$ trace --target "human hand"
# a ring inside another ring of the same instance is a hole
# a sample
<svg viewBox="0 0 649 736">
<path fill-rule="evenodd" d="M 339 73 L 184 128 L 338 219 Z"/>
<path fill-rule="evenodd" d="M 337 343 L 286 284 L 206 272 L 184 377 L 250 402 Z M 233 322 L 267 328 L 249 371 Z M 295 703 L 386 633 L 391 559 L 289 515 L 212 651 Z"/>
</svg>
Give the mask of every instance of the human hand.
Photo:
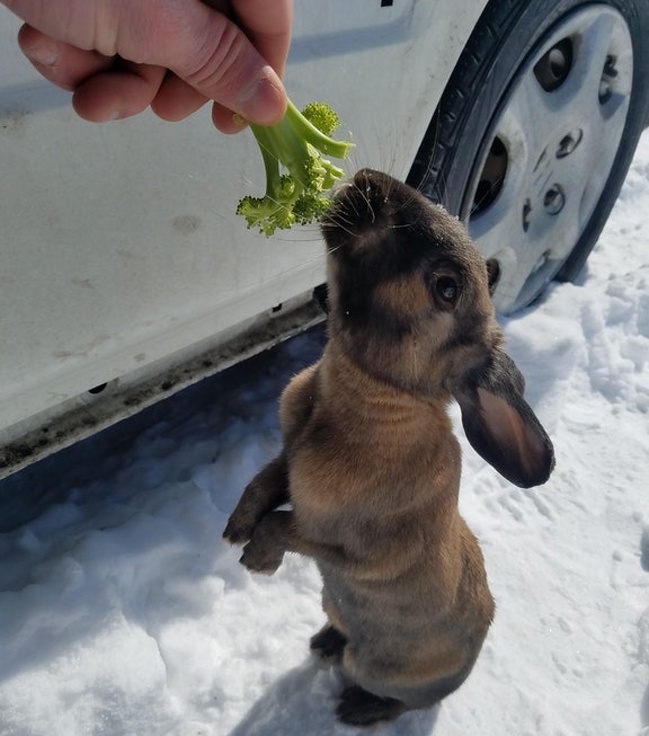
<svg viewBox="0 0 649 736">
<path fill-rule="evenodd" d="M 19 44 L 23 52 L 43 76 L 58 86 L 73 92 L 72 105 L 81 118 L 98 122 L 131 116 L 149 107 L 164 120 L 181 120 L 210 99 L 214 101 L 212 116 L 215 125 L 223 132 L 232 133 L 242 129 L 241 118 L 260 124 L 274 124 L 284 115 L 286 96 L 280 77 L 283 72 L 290 41 L 293 0 L 209 0 L 209 5 L 197 0 L 0 0 L 7 7 L 26 22 L 19 32 Z"/>
</svg>

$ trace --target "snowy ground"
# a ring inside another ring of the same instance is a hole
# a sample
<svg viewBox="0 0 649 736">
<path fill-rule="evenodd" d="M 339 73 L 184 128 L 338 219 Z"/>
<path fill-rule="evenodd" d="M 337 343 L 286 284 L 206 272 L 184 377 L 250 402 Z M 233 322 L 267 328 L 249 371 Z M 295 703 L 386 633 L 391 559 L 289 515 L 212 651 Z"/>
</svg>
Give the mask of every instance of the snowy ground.
<svg viewBox="0 0 649 736">
<path fill-rule="evenodd" d="M 309 659 L 306 642 L 322 623 L 317 572 L 310 561 L 291 557 L 273 578 L 253 577 L 237 564 L 238 552 L 220 541 L 222 528 L 249 477 L 278 450 L 276 399 L 289 376 L 317 356 L 324 338 L 317 330 L 247 364 L 207 382 L 125 424 L 0 484 L 0 500 L 12 511 L 28 515 L 39 495 L 49 499 L 43 514 L 0 536 L 0 728 L 1 736 L 207 736 L 340 736 L 354 732 L 335 723 L 333 709 L 339 685 L 335 672 L 318 669 Z M 636 736 L 649 734 L 649 225 L 649 135 L 645 134 L 618 204 L 579 285 L 555 285 L 541 304 L 505 324 L 510 351 L 527 377 L 530 400 L 553 436 L 559 462 L 550 483 L 541 488 L 521 492 L 496 476 L 466 445 L 461 508 L 481 541 L 499 611 L 480 659 L 468 682 L 437 710 L 408 714 L 382 732 L 412 736 Z"/>
</svg>

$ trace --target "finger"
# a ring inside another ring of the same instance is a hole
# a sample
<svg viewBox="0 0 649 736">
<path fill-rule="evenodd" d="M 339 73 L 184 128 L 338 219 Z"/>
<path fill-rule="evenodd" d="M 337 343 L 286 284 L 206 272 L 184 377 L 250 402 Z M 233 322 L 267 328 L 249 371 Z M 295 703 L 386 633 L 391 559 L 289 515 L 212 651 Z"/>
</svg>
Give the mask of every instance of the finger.
<svg viewBox="0 0 649 736">
<path fill-rule="evenodd" d="M 286 94 L 278 75 L 254 47 L 243 31 L 224 16 L 196 0 L 185 0 L 183 4 L 169 3 L 166 15 L 158 21 L 156 45 L 147 49 L 137 46 L 139 54 L 147 53 L 154 64 L 168 67 L 179 77 L 206 97 L 252 121 L 262 124 L 276 123 L 283 117 L 286 106 Z M 127 35 L 118 44 L 121 55 L 129 58 L 127 53 L 121 50 L 122 41 L 125 48 L 132 48 L 135 40 Z"/>
<path fill-rule="evenodd" d="M 115 34 L 114 24 L 110 19 L 110 7 L 108 3 L 92 2 L 85 0 L 1 0 L 9 9 L 32 27 L 37 29 L 49 37 L 69 44 L 81 49 L 99 51 L 110 57 L 115 53 L 110 46 Z"/>
<path fill-rule="evenodd" d="M 174 74 L 169 72 L 165 77 L 151 106 L 155 114 L 166 121 L 177 121 L 185 118 L 200 108 L 207 101 L 206 97 L 196 90 L 188 85 Z"/>
<path fill-rule="evenodd" d="M 146 100 L 152 98 L 152 107 L 155 113 L 165 120 L 180 120 L 194 112 L 207 101 L 205 97 L 172 74 L 168 75 L 157 90 L 158 71 L 152 77 L 146 67 L 140 68 L 134 79 L 126 73 L 124 62 L 119 74 L 105 75 L 93 81 L 89 78 L 101 72 L 109 72 L 115 63 L 115 57 L 106 57 L 96 52 L 83 50 L 55 40 L 26 24 L 19 31 L 18 40 L 21 50 L 44 77 L 61 88 L 72 91 L 86 82 L 74 97 L 75 108 L 84 119 L 101 121 L 135 114 L 146 107 Z"/>
<path fill-rule="evenodd" d="M 245 119 L 231 110 L 215 102 L 212 108 L 212 119 L 215 127 L 225 134 L 235 134 L 241 131 L 247 127 L 247 123 Z"/>
<path fill-rule="evenodd" d="M 94 74 L 110 67 L 113 61 L 111 57 L 107 57 L 92 51 L 85 51 L 65 43 L 56 41 L 28 25 L 23 25 L 18 34 L 18 43 L 23 53 L 44 77 L 54 84 L 66 90 L 72 90 L 82 81 Z"/>
<path fill-rule="evenodd" d="M 281 77 L 283 74 L 290 45 L 293 14 L 293 4 L 291 0 L 232 0 L 232 5 L 238 20 L 255 47 Z"/>
<path fill-rule="evenodd" d="M 292 21 L 292 0 L 277 0 L 273 3 L 266 0 L 247 0 L 243 3 L 233 2 L 238 21 L 244 28 L 246 34 L 261 54 L 279 74 L 283 72 L 290 44 Z M 152 106 L 157 115 L 167 120 L 178 120 L 195 111 L 208 98 L 198 93 L 192 94 L 191 88 L 174 75 L 168 75 L 163 84 L 157 97 Z M 212 119 L 217 128 L 227 134 L 237 133 L 246 127 L 246 121 L 227 107 L 215 102 L 212 111 Z M 231 10 L 225 0 L 203 0 L 211 7 L 231 17 Z"/>
<path fill-rule="evenodd" d="M 94 75 L 76 87 L 72 100 L 73 107 L 79 116 L 92 122 L 101 122 L 124 118 L 140 113 L 147 108 L 155 97 L 164 77 L 166 70 L 162 68 L 148 65 L 139 65 L 123 62 L 121 67 Z"/>
</svg>

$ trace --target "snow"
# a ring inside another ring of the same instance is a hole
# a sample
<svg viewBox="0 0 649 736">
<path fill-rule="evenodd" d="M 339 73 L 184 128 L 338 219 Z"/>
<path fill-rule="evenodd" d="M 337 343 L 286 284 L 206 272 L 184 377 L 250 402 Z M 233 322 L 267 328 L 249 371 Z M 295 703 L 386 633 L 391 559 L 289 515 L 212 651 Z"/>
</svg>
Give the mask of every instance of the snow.
<svg viewBox="0 0 649 736">
<path fill-rule="evenodd" d="M 277 396 L 290 376 L 316 358 L 324 342 L 322 330 L 314 330 L 247 364 L 216 377 L 0 484 L 1 502 L 21 524 L 0 534 L 0 735 L 5 736 L 239 736 L 344 735 L 354 731 L 335 722 L 333 711 L 340 684 L 336 671 L 319 668 L 308 656 L 308 638 L 323 624 L 317 571 L 311 561 L 290 555 L 274 577 L 254 577 L 238 564 L 239 551 L 221 542 L 221 531 L 247 480 L 278 451 Z M 496 476 L 463 441 L 465 467 L 460 509 L 481 540 L 498 611 L 476 669 L 465 684 L 437 709 L 410 713 L 382 730 L 383 734 L 465 736 L 646 736 L 649 732 L 649 249 L 649 133 L 645 133 L 615 209 L 579 283 L 554 285 L 540 304 L 505 322 L 509 350 L 527 377 L 529 398 L 554 439 L 557 468 L 548 485 L 523 492 Z"/>
</svg>

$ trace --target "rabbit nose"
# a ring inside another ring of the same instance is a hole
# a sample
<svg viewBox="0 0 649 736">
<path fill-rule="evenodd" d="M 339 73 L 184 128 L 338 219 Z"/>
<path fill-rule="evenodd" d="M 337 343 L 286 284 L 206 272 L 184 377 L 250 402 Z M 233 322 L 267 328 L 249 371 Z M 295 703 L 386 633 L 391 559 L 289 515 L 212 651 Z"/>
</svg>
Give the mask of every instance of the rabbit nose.
<svg viewBox="0 0 649 736">
<path fill-rule="evenodd" d="M 362 192 L 369 195 L 380 183 L 382 179 L 385 179 L 385 175 L 375 170 L 368 168 L 362 168 L 354 176 L 353 181 L 354 185 Z"/>
</svg>

